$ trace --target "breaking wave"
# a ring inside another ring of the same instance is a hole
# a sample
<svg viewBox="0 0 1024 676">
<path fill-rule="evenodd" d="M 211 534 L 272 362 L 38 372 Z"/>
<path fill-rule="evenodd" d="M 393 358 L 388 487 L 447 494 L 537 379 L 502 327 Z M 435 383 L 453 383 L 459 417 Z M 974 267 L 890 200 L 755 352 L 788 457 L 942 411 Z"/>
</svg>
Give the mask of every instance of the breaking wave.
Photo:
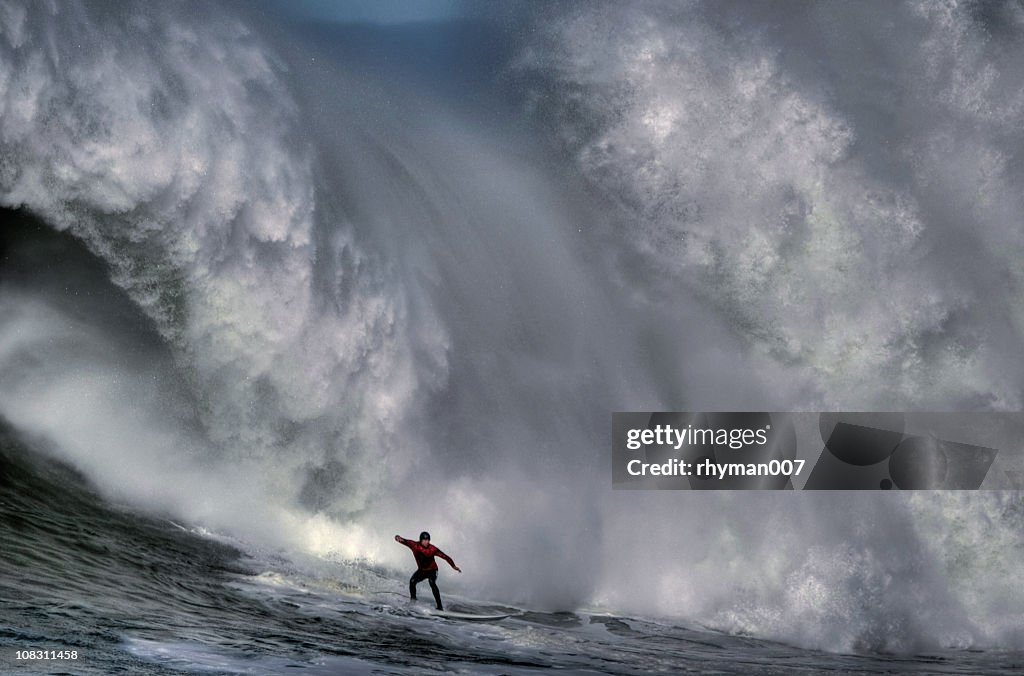
<svg viewBox="0 0 1024 676">
<path fill-rule="evenodd" d="M 1021 406 L 1021 152 L 1020 20 L 1013 6 L 982 16 L 974 4 L 856 5 L 606 4 L 522 10 L 514 53 L 499 78 L 531 117 L 512 130 L 429 89 L 379 82 L 308 36 L 303 25 L 274 26 L 239 6 L 0 2 L 0 197 L 11 232 L 25 282 L 0 284 L 0 414 L 19 433 L 84 471 L 107 496 L 228 534 L 257 550 L 389 566 L 405 563 L 389 538 L 427 526 L 472 576 L 458 582 L 467 594 L 555 609 L 594 604 L 829 649 L 911 650 L 924 646 L 1020 646 L 1022 505 L 1019 493 L 925 495 L 612 493 L 606 471 L 608 414 L 611 410 L 1016 409 Z M 62 234 L 34 240 L 25 219 Z"/>
</svg>

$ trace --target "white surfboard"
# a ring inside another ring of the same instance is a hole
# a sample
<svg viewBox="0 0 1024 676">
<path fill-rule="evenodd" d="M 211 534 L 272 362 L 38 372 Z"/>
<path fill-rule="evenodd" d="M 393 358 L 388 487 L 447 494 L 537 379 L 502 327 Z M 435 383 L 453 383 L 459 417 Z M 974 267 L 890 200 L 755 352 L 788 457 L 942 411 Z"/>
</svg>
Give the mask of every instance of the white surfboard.
<svg viewBox="0 0 1024 676">
<path fill-rule="evenodd" d="M 492 614 L 488 615 L 467 613 L 448 611 L 439 611 L 433 610 L 430 614 L 450 619 L 454 619 L 470 621 L 496 621 L 508 618 L 511 614 Z"/>
</svg>

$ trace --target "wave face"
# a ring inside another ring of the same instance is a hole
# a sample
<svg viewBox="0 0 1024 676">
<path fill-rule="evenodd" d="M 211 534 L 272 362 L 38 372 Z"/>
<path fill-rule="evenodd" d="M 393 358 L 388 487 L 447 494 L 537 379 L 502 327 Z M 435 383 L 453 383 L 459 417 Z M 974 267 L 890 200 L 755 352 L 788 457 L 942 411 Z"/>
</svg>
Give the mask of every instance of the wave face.
<svg viewBox="0 0 1024 676">
<path fill-rule="evenodd" d="M 255 550 L 406 567 L 390 536 L 427 527 L 468 573 L 456 588 L 467 594 L 553 610 L 595 604 L 833 650 L 912 650 L 933 645 L 1019 647 L 1024 512 L 1020 495 L 718 495 L 611 493 L 605 470 L 607 415 L 612 410 L 1015 409 L 1021 405 L 1021 173 L 1020 18 L 1014 10 L 952 5 L 597 4 L 527 8 L 501 25 L 472 25 L 501 39 L 500 92 L 474 90 L 474 105 L 455 99 L 442 66 L 391 80 L 376 74 L 373 48 L 348 47 L 351 33 L 280 25 L 239 6 L 1 2 L 0 7 L 0 206 L 29 213 L 80 243 L 15 236 L 23 282 L 0 284 L 0 415 L 22 435 L 85 472 L 107 496 L 228 534 Z"/>
</svg>

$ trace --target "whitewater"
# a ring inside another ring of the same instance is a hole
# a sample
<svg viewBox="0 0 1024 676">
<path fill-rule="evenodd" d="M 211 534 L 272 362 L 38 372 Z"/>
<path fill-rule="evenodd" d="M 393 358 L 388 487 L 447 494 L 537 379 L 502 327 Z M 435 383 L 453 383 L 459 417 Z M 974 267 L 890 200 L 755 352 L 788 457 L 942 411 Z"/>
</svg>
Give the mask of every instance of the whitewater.
<svg viewBox="0 0 1024 676">
<path fill-rule="evenodd" d="M 0 2 L 0 620 L 0 669 L 16 673 L 61 668 L 77 673 L 223 673 L 528 672 L 549 668 L 588 673 L 1016 673 L 1024 660 L 1024 502 L 1019 491 L 929 493 L 612 491 L 608 433 L 613 410 L 1019 410 L 1022 404 L 1024 113 L 1024 14 L 1018 6 L 968 3 L 451 3 L 457 14 L 406 23 L 296 13 L 285 3 Z M 428 530 L 465 573 L 441 570 L 440 586 L 453 610 L 513 613 L 498 624 L 470 625 L 425 615 L 402 598 L 412 559 L 392 538 Z M 15 649 L 79 647 L 82 656 L 73 666 L 14 661 Z"/>
</svg>

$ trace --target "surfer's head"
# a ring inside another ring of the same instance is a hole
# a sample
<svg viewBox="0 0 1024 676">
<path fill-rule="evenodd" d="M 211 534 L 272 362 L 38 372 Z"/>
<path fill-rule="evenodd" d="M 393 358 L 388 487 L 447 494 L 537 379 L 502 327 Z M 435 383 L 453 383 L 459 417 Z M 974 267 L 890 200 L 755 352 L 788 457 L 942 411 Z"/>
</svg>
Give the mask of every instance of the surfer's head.
<svg viewBox="0 0 1024 676">
<path fill-rule="evenodd" d="M 421 544 L 428 544 L 431 538 L 429 532 L 424 531 L 420 533 L 419 540 Z"/>
</svg>

